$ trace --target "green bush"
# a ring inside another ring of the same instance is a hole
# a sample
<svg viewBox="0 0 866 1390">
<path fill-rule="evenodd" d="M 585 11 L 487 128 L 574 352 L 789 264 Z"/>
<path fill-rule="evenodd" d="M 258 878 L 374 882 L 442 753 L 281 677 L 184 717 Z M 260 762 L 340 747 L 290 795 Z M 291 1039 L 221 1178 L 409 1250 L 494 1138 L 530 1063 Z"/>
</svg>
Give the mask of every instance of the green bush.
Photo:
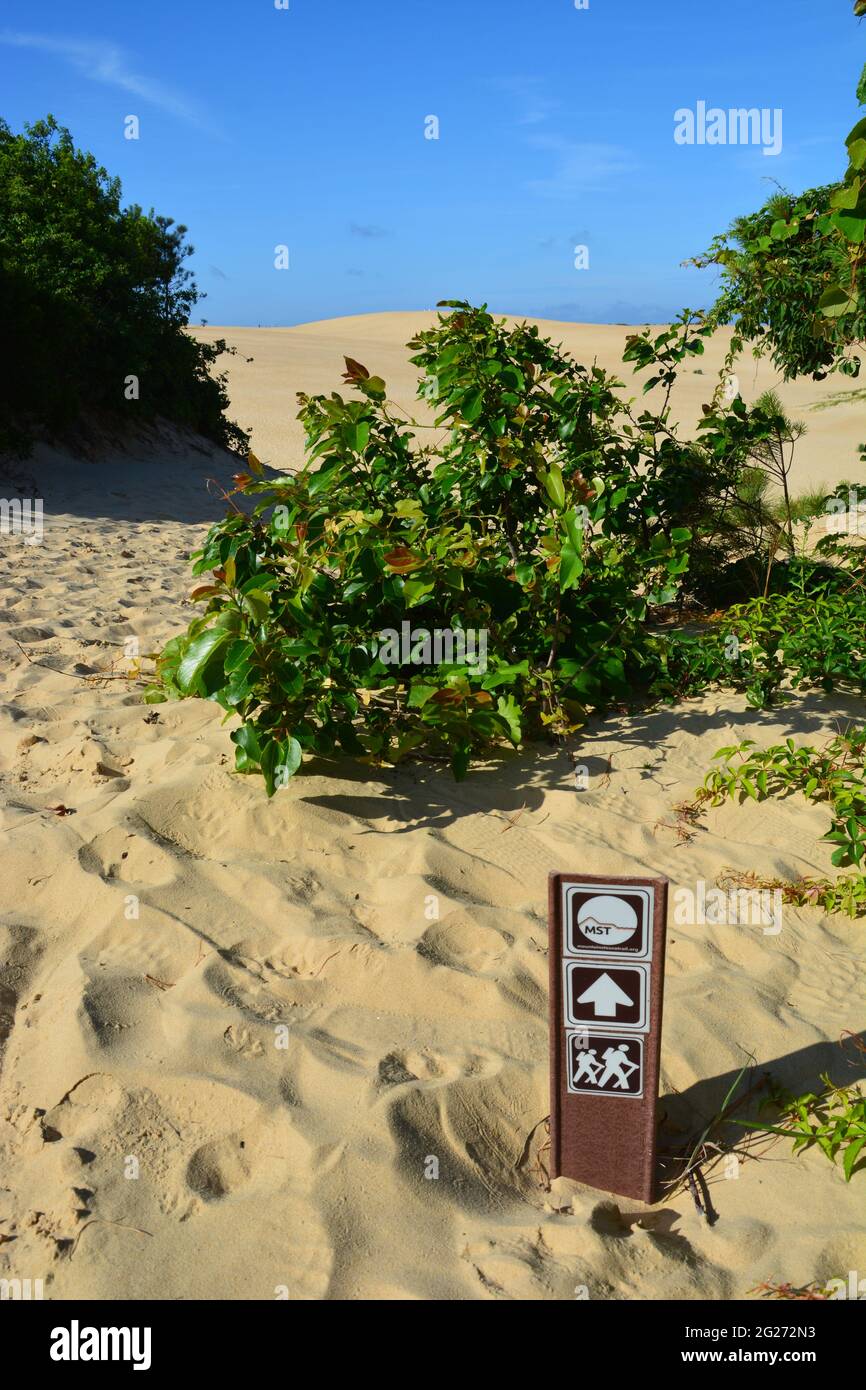
<svg viewBox="0 0 866 1390">
<path fill-rule="evenodd" d="M 348 358 L 346 378 L 358 396 L 300 397 L 310 451 L 298 475 L 266 479 L 252 471 L 237 481 L 253 515 L 238 510 L 211 530 L 194 571 L 210 578 L 194 592 L 206 611 L 161 654 L 151 700 L 196 695 L 215 700 L 242 721 L 233 735 L 238 771 L 262 770 L 270 793 L 298 768 L 303 751 L 396 762 L 408 755 L 449 759 L 456 776 L 463 776 L 473 755 L 542 735 L 564 735 L 579 727 L 592 711 L 670 689 L 662 639 L 648 621 L 656 607 L 675 600 L 688 562 L 689 531 L 679 520 L 722 468 L 723 452 L 676 440 L 665 402 L 659 414 L 636 413 L 601 368 L 584 368 L 530 326 L 510 327 L 462 301 L 447 301 L 436 327 L 412 340 L 413 361 L 422 373 L 419 391 L 437 410 L 433 427 L 400 418 L 382 380 Z M 704 330 L 687 314 L 667 331 L 630 337 L 625 357 L 670 387 L 683 357 L 703 352 Z M 382 632 L 402 633 L 404 623 L 410 632 L 475 636 L 475 651 L 448 653 L 413 639 L 414 654 L 387 645 Z"/>
<path fill-rule="evenodd" d="M 688 315 L 655 337 L 648 330 L 627 340 L 625 358 L 668 389 L 658 412 L 636 412 L 613 377 L 578 364 L 529 325 L 511 328 L 463 302 L 448 301 L 437 325 L 409 344 L 421 375 L 419 394 L 436 406 L 433 426 L 406 419 L 387 398 L 385 383 L 349 358 L 345 378 L 358 396 L 301 396 L 309 457 L 299 474 L 266 478 L 258 462 L 237 478 L 240 506 L 212 529 L 194 564 L 205 612 L 161 653 L 149 700 L 201 696 L 215 701 L 242 721 L 233 734 L 238 771 L 262 771 L 270 794 L 297 770 L 304 752 L 396 763 L 408 756 L 449 760 L 456 776 L 463 777 L 473 756 L 542 736 L 565 737 L 611 706 L 682 699 L 717 683 L 743 690 L 758 708 L 799 687 L 866 689 L 866 601 L 860 548 L 843 537 L 826 537 L 815 556 L 772 561 L 781 537 L 790 546 L 790 524 L 773 520 L 762 501 L 763 455 L 794 437 L 774 398 L 707 406 L 698 441 L 680 441 L 670 423 L 668 397 L 682 359 L 702 352 L 706 330 Z M 728 577 L 733 565 L 754 562 L 757 596 L 718 615 L 692 635 L 675 622 L 679 600 Z M 463 652 L 435 649 L 436 633 L 468 641 Z"/>
<path fill-rule="evenodd" d="M 791 696 L 789 692 L 819 689 L 827 693 L 839 690 L 851 694 L 866 694 L 866 599 L 860 567 L 853 578 L 840 568 L 815 560 L 796 559 L 776 567 L 774 574 L 778 588 L 772 593 L 729 608 L 697 635 L 689 636 L 673 632 L 667 637 L 665 655 L 671 696 L 694 695 L 713 683 L 744 691 L 750 704 L 759 709 Z"/>
<path fill-rule="evenodd" d="M 0 378 L 0 449 L 25 452 L 37 433 L 62 437 L 83 421 L 152 419 L 158 416 L 189 427 L 227 447 L 245 448 L 248 437 L 223 416 L 227 401 L 223 377 L 211 377 L 210 369 L 226 344 L 200 345 L 183 330 L 200 295 L 184 262 L 193 250 L 185 240 L 186 228 L 134 206 L 122 208 L 119 180 L 110 178 L 91 155 L 76 150 L 70 133 L 49 116 L 16 135 L 0 120 L 0 291 L 6 336 L 14 345 Z M 125 378 L 139 378 L 140 399 L 125 400 Z"/>
</svg>

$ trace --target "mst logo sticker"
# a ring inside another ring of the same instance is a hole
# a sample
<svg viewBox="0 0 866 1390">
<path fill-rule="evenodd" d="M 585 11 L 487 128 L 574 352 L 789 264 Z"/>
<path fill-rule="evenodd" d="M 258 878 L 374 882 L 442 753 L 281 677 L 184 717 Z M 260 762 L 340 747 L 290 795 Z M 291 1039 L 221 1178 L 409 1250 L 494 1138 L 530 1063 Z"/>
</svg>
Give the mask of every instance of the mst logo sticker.
<svg viewBox="0 0 866 1390">
<path fill-rule="evenodd" d="M 567 883 L 562 886 L 563 903 L 564 950 L 567 955 L 617 955 L 632 959 L 649 961 L 652 957 L 652 927 L 654 907 L 654 892 L 652 887 L 637 887 L 612 883 L 601 888 L 598 884 Z"/>
</svg>

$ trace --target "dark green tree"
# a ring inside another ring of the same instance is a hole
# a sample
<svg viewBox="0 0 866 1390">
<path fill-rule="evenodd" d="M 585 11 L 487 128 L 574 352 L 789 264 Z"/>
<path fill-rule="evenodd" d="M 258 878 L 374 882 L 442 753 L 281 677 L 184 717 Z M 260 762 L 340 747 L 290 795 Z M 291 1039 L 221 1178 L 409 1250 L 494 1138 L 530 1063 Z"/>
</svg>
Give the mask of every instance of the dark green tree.
<svg viewBox="0 0 866 1390">
<path fill-rule="evenodd" d="M 50 116 L 16 133 L 0 120 L 0 291 L 5 337 L 11 345 L 8 364 L 0 378 L 0 448 L 24 450 L 36 434 L 62 436 L 85 421 L 164 417 L 228 446 L 243 447 L 247 437 L 223 416 L 227 401 L 224 378 L 209 371 L 226 344 L 199 344 L 183 330 L 200 295 L 185 262 L 192 253 L 184 226 L 136 206 L 122 207 L 120 181 L 109 176 L 90 154 L 76 149 L 71 134 Z M 139 399 L 126 400 L 124 381 L 134 375 L 140 382 Z"/>
</svg>

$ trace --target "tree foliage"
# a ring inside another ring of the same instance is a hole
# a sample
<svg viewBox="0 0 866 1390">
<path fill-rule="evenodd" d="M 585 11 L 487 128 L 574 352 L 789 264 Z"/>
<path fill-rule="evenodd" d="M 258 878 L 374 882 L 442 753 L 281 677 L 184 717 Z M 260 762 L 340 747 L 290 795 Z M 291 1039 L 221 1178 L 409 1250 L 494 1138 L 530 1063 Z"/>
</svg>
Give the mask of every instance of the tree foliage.
<svg viewBox="0 0 866 1390">
<path fill-rule="evenodd" d="M 183 330 L 200 295 L 185 262 L 192 252 L 184 226 L 135 206 L 122 207 L 119 180 L 110 177 L 91 155 L 76 149 L 71 135 L 50 116 L 17 134 L 0 121 L 0 298 L 4 312 L 4 333 L 13 346 L 0 381 L 0 447 L 24 447 L 37 430 L 61 435 L 84 417 L 168 418 L 229 446 L 244 447 L 247 436 L 223 417 L 227 400 L 223 377 L 212 377 L 209 369 L 226 346 L 198 344 Z M 139 378 L 139 399 L 126 399 L 124 383 L 129 375 Z"/>
<path fill-rule="evenodd" d="M 775 192 L 758 212 L 736 219 L 728 231 L 715 238 L 707 252 L 693 262 L 699 266 L 717 265 L 722 271 L 722 291 L 710 315 L 711 324 L 736 324 L 732 358 L 748 340 L 758 356 L 767 353 L 786 378 L 809 375 L 819 379 L 835 369 L 856 377 L 860 369 L 859 349 L 866 338 L 866 120 L 863 116 L 846 138 L 846 169 L 840 181 L 795 196 L 783 190 Z M 859 103 L 866 106 L 866 67 L 856 88 Z M 858 0 L 853 13 L 861 17 L 866 11 Z"/>
</svg>

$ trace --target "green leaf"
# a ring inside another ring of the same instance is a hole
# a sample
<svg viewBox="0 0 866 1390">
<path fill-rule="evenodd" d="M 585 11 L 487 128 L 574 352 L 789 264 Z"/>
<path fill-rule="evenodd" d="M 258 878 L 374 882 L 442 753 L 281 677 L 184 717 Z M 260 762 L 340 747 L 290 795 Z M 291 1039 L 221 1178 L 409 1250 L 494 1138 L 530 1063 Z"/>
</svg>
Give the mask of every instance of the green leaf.
<svg viewBox="0 0 866 1390">
<path fill-rule="evenodd" d="M 856 309 L 856 302 L 852 300 L 850 294 L 838 286 L 833 286 L 823 293 L 818 302 L 818 307 L 825 316 L 831 318 L 839 317 Z"/>
<path fill-rule="evenodd" d="M 863 170 L 866 165 L 866 139 L 861 138 L 853 141 L 848 150 L 849 157 L 852 167 L 858 170 Z M 866 89 L 864 89 L 864 95 L 866 95 Z M 866 104 L 865 101 L 860 104 Z"/>
<path fill-rule="evenodd" d="M 558 465 L 552 464 L 549 469 L 541 475 L 543 485 L 548 496 L 558 510 L 564 509 L 566 500 L 565 490 L 562 472 Z"/>
<path fill-rule="evenodd" d="M 521 741 L 522 736 L 521 721 L 521 712 L 512 695 L 504 697 L 500 696 L 497 700 L 497 711 L 500 717 L 507 723 L 510 739 L 517 746 Z"/>
<path fill-rule="evenodd" d="M 866 1145 L 866 1135 L 856 1139 L 847 1146 L 843 1158 L 843 1170 L 846 1181 L 850 1181 L 853 1175 L 855 1166 L 860 1155 Z"/>
<path fill-rule="evenodd" d="M 264 622 L 268 614 L 270 603 L 270 595 L 267 591 L 260 589 L 253 589 L 242 596 L 242 604 L 254 622 L 259 625 Z"/>
<path fill-rule="evenodd" d="M 535 576 L 534 566 L 530 562 L 522 561 L 515 566 L 515 574 L 520 584 L 525 587 L 529 586 L 532 582 Z"/>
<path fill-rule="evenodd" d="M 560 556 L 560 567 L 559 571 L 560 591 L 564 593 L 573 588 L 584 571 L 584 563 L 582 557 L 571 544 L 567 543 L 562 548 Z"/>
<path fill-rule="evenodd" d="M 413 680 L 407 702 L 408 708 L 419 709 L 424 707 L 440 687 Z"/>
<path fill-rule="evenodd" d="M 584 539 L 584 527 L 578 514 L 573 511 L 566 511 L 562 519 L 566 534 L 573 549 L 582 555 Z"/>
<path fill-rule="evenodd" d="M 482 689 L 491 690 L 501 685 L 514 683 L 518 678 L 527 676 L 529 672 L 529 663 L 527 658 L 520 662 L 501 666 L 487 672 L 482 683 Z"/>
<path fill-rule="evenodd" d="M 252 725 L 245 724 L 230 735 L 232 741 L 236 746 L 236 770 L 241 773 L 259 770 L 262 755 L 257 733 Z"/>
<path fill-rule="evenodd" d="M 424 512 L 420 501 L 416 498 L 403 498 L 398 501 L 394 510 L 394 515 L 399 518 L 404 519 L 409 519 L 415 521 L 423 521 L 424 517 Z"/>
<path fill-rule="evenodd" d="M 181 691 L 186 694 L 194 693 L 201 683 L 202 677 L 210 663 L 217 662 L 222 651 L 229 641 L 229 633 L 217 628 L 211 628 L 201 634 L 191 642 L 178 668 L 176 682 Z"/>
<path fill-rule="evenodd" d="M 353 431 L 352 446 L 355 452 L 362 453 L 366 448 L 369 441 L 370 433 L 370 425 L 369 421 L 363 420 L 354 425 Z"/>
<path fill-rule="evenodd" d="M 845 236 L 849 242 L 860 245 L 866 237 L 866 217 L 854 215 L 848 215 L 840 212 L 833 215 L 832 222 Z M 849 296 L 848 300 L 850 308 L 839 312 L 855 312 L 857 308 L 857 297 Z M 829 312 L 824 308 L 825 315 Z M 836 316 L 831 313 L 830 317 Z"/>
<path fill-rule="evenodd" d="M 293 737 L 284 740 L 272 739 L 263 747 L 260 760 L 267 791 L 269 797 L 286 784 L 299 768 L 302 758 L 301 744 Z"/>
<path fill-rule="evenodd" d="M 830 205 L 836 209 L 851 210 L 856 208 L 860 196 L 861 184 L 860 179 L 856 179 L 852 183 L 843 185 L 831 196 Z"/>
<path fill-rule="evenodd" d="M 224 660 L 224 669 L 227 674 L 231 674 L 246 666 L 254 652 L 254 648 L 252 644 L 239 638 L 230 642 Z"/>
<path fill-rule="evenodd" d="M 850 148 L 857 140 L 866 138 L 866 116 L 855 125 L 846 138 L 845 142 L 846 146 Z"/>
</svg>

